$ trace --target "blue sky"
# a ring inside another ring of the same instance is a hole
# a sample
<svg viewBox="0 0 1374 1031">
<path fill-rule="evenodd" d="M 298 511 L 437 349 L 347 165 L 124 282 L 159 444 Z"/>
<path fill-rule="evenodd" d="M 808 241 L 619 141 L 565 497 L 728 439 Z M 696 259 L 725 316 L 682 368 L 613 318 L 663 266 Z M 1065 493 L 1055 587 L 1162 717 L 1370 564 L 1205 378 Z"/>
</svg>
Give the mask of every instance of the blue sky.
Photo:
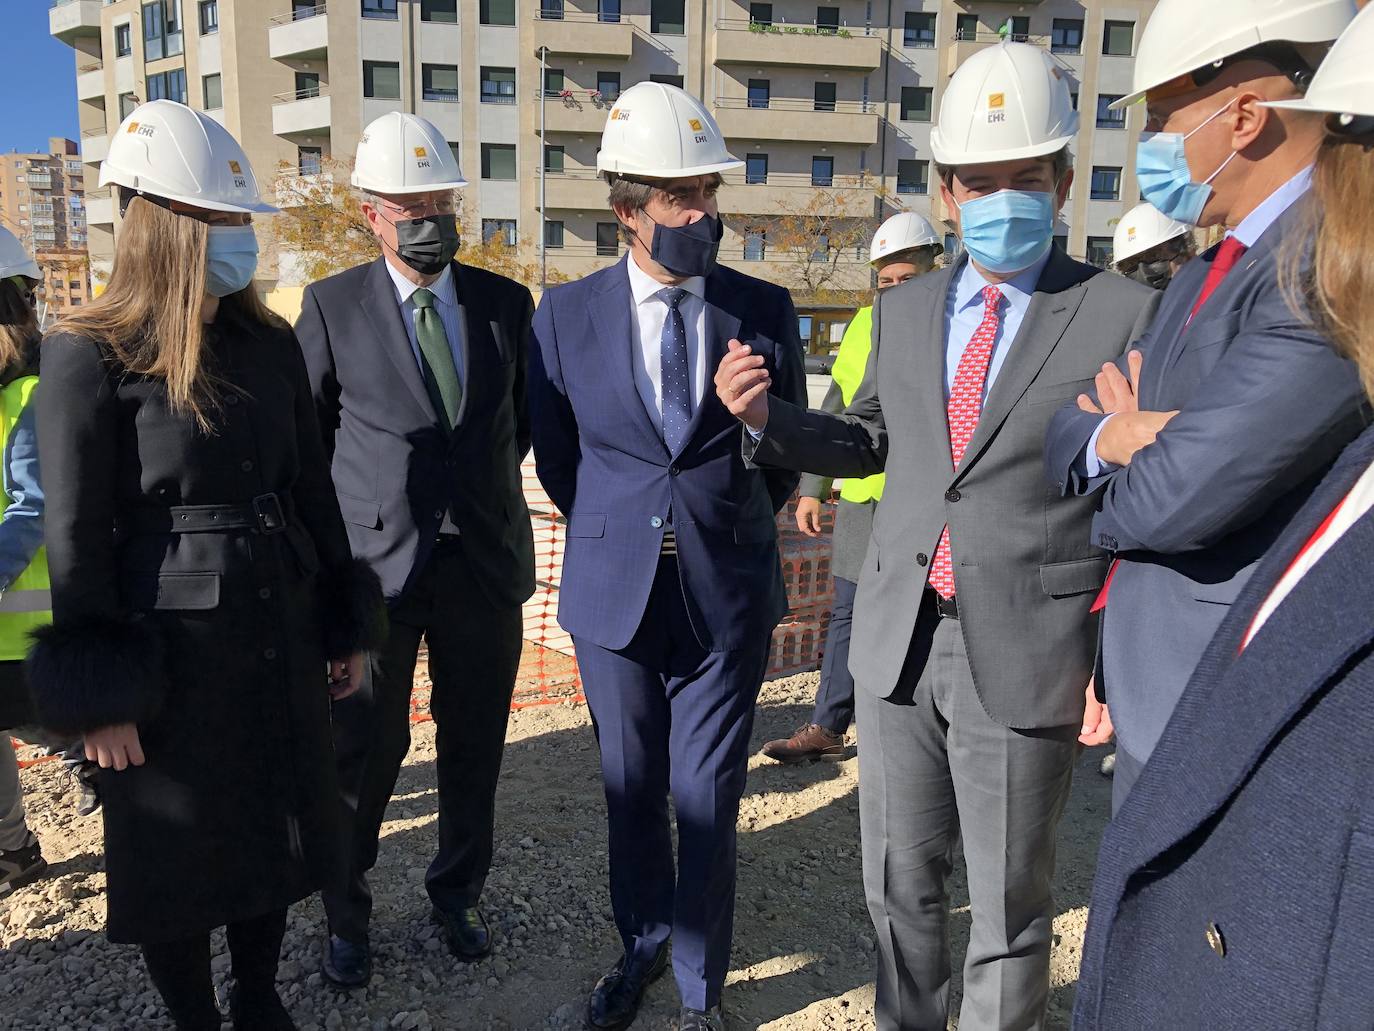
<svg viewBox="0 0 1374 1031">
<path fill-rule="evenodd" d="M 72 49 L 51 37 L 48 32 L 49 0 L 0 0 L 3 11 L 0 22 L 0 97 L 4 98 L 3 111 L 0 115 L 0 151 L 45 152 L 49 136 L 76 138 L 78 133 L 77 104 L 75 93 L 75 61 Z"/>
</svg>

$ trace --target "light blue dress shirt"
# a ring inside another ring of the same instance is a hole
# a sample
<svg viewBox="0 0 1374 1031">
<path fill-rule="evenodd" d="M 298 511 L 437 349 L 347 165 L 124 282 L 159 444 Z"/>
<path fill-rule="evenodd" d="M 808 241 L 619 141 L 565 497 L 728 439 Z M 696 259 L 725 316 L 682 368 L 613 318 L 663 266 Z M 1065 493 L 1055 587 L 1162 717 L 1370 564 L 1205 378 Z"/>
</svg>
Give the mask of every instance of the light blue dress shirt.
<svg viewBox="0 0 1374 1031">
<path fill-rule="evenodd" d="M 451 264 L 444 268 L 436 281 L 428 286 L 435 299 L 435 308 L 441 319 L 453 358 L 459 382 L 466 388 L 466 380 L 462 347 L 464 329 L 460 316 L 453 273 Z M 417 365 L 423 368 L 415 324 L 416 310 L 412 297 L 420 287 L 405 278 L 387 261 L 386 266 L 395 287 L 403 321 Z"/>
<path fill-rule="evenodd" d="M 1000 319 L 984 387 L 984 399 L 1004 363 L 1028 310 L 1037 284 L 1052 252 L 1048 252 L 1034 264 L 1000 285 L 989 283 L 971 260 L 966 262 L 960 274 L 953 279 L 946 301 L 945 323 L 945 399 L 949 398 L 961 358 L 983 320 L 985 307 L 982 290 L 994 284 L 1002 293 L 1003 299 L 999 307 Z"/>
</svg>

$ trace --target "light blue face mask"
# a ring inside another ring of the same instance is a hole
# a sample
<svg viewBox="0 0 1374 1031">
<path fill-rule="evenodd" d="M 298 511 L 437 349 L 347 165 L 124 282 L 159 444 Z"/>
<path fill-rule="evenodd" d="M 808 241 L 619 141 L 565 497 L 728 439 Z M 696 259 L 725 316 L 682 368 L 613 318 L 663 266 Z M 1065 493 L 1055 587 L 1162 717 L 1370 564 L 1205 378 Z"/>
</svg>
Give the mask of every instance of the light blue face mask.
<svg viewBox="0 0 1374 1031">
<path fill-rule="evenodd" d="M 997 274 L 1013 273 L 1029 268 L 1049 250 L 1052 244 L 1055 207 L 1055 194 L 1044 192 L 1003 190 L 996 193 L 970 200 L 959 206 L 961 235 L 964 247 L 979 266 Z"/>
<path fill-rule="evenodd" d="M 1210 184 L 1236 156 L 1235 150 L 1211 175 L 1201 182 L 1194 181 L 1186 158 L 1185 141 L 1226 112 L 1234 104 L 1232 100 L 1187 134 L 1163 132 L 1143 134 L 1138 144 L 1136 173 L 1142 198 L 1170 218 L 1188 225 L 1198 225 L 1205 206 L 1213 191 Z"/>
<path fill-rule="evenodd" d="M 221 298 L 239 292 L 250 285 L 257 267 L 259 251 L 254 229 L 251 225 L 238 226 L 209 226 L 206 254 L 206 292 L 212 296 Z"/>
</svg>

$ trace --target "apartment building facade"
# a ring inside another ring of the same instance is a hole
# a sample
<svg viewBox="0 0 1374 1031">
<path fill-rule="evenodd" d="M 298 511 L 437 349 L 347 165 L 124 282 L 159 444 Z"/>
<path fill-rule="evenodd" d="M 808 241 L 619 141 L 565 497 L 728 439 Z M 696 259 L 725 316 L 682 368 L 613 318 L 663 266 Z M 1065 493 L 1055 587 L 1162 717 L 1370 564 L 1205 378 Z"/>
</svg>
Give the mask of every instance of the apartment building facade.
<svg viewBox="0 0 1374 1031">
<path fill-rule="evenodd" d="M 51 33 L 74 46 L 93 261 L 98 274 L 112 252 L 114 201 L 94 188 L 98 165 L 123 114 L 139 101 L 166 95 L 211 113 L 242 140 L 262 179 L 278 176 L 278 201 L 289 205 L 301 185 L 352 154 L 363 125 L 388 110 L 417 111 L 442 128 L 471 183 L 462 196 L 468 230 L 506 237 L 533 264 L 543 257 L 550 272 L 574 278 L 616 260 L 622 248 L 594 165 L 602 125 L 620 90 L 648 78 L 678 84 L 706 100 L 746 168 L 728 176 L 721 202 L 727 225 L 722 261 L 797 289 L 796 256 L 779 252 L 779 223 L 802 211 L 866 223 L 901 209 L 915 210 L 948 227 L 928 146 L 932 121 L 948 78 L 971 54 L 1006 37 L 1043 47 L 1073 81 L 1083 125 L 1074 149 L 1076 180 L 1057 235 L 1069 253 L 1105 264 L 1116 219 L 1138 201 L 1133 164 L 1140 111 L 1114 115 L 1106 106 L 1129 90 L 1133 55 L 1154 0 L 769 0 L 52 0 Z M 822 237 L 813 256 L 838 270 L 830 286 L 862 288 L 869 284 L 865 249 L 849 240 L 842 253 Z"/>
<path fill-rule="evenodd" d="M 76 141 L 58 137 L 49 139 L 46 153 L 11 153 L 0 155 L 0 224 L 15 234 L 37 259 L 45 277 L 42 294 L 48 314 L 59 315 L 90 300 L 90 280 L 87 267 L 87 232 L 84 172 Z"/>
</svg>

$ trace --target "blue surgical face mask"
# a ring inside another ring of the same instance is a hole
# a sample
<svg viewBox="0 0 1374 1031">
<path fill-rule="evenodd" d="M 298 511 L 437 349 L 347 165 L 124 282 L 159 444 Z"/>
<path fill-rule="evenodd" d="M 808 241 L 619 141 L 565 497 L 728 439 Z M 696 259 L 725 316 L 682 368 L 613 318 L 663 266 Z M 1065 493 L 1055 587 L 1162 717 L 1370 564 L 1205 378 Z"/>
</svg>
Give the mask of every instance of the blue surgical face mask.
<svg viewBox="0 0 1374 1031">
<path fill-rule="evenodd" d="M 715 268 L 720 244 L 723 234 L 723 224 L 718 216 L 706 215 L 696 221 L 683 226 L 671 227 L 655 222 L 650 249 L 650 256 L 670 273 L 685 278 L 706 276 Z"/>
<path fill-rule="evenodd" d="M 1019 272 L 1034 265 L 1052 246 L 1056 199 L 1053 193 L 1003 190 L 996 193 L 970 200 L 959 205 L 961 238 L 970 257 L 982 268 L 998 274 Z"/>
<path fill-rule="evenodd" d="M 1136 172 L 1142 198 L 1170 218 L 1188 225 L 1197 225 L 1212 191 L 1211 183 L 1237 155 L 1235 151 L 1210 175 L 1201 182 L 1194 181 L 1186 158 L 1185 141 L 1226 112 L 1232 105 L 1232 100 L 1187 134 L 1163 132 L 1144 134 L 1138 143 Z"/>
<path fill-rule="evenodd" d="M 251 225 L 238 226 L 209 226 L 206 253 L 206 292 L 212 296 L 221 298 L 239 292 L 250 285 L 257 267 L 259 250 L 254 230 Z"/>
</svg>

